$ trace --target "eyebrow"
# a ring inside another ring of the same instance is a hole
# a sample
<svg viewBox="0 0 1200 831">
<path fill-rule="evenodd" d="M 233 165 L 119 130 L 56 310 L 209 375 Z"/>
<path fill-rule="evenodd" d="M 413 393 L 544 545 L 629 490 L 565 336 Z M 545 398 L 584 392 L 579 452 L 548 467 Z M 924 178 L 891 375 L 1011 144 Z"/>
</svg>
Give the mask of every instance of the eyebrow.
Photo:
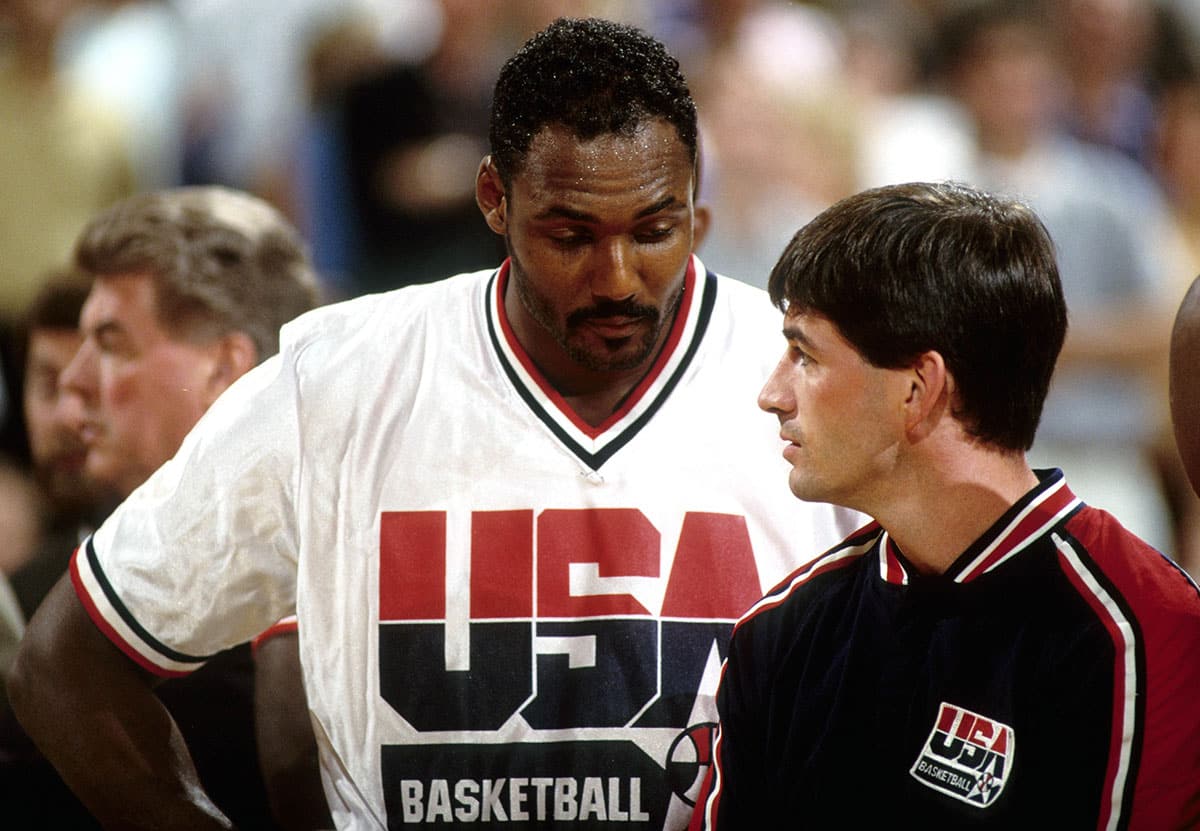
<svg viewBox="0 0 1200 831">
<path fill-rule="evenodd" d="M 804 332 L 797 324 L 792 323 L 783 325 L 782 334 L 789 342 L 794 341 L 809 349 L 813 349 L 815 345 L 804 333 Z"/>
<path fill-rule="evenodd" d="M 536 219 L 566 218 L 574 221 L 595 223 L 600 220 L 592 214 L 563 206 L 551 206 L 537 215 Z M 642 209 L 635 215 L 636 219 L 644 218 L 672 208 L 679 208 L 686 205 L 673 195 L 667 195 L 658 201 Z"/>
</svg>

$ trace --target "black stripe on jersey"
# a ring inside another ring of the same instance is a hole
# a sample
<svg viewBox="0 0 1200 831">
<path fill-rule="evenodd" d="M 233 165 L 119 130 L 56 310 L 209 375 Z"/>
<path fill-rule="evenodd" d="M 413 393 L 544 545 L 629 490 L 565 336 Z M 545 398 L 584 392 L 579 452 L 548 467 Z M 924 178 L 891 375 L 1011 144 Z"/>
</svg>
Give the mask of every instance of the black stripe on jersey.
<svg viewBox="0 0 1200 831">
<path fill-rule="evenodd" d="M 86 540 L 86 554 L 91 571 L 109 602 L 127 626 L 146 644 L 171 660 L 182 663 L 203 663 L 209 660 L 212 656 L 199 657 L 185 654 L 172 649 L 154 638 L 134 617 L 121 600 L 103 572 L 94 548 L 92 537 Z"/>
<path fill-rule="evenodd" d="M 718 285 L 716 277 L 711 271 L 707 271 L 695 330 L 682 359 L 657 396 L 637 419 L 596 453 L 590 453 L 578 443 L 555 421 L 521 381 L 519 376 L 506 357 L 500 341 L 490 302 L 499 272 L 492 276 L 485 294 L 485 309 L 488 331 L 495 353 L 512 385 L 534 413 L 569 450 L 593 470 L 598 471 L 602 465 L 632 439 L 650 420 L 670 395 L 689 366 L 706 332 L 715 304 Z"/>
<path fill-rule="evenodd" d="M 1058 528 L 1080 561 L 1117 606 L 1130 626 L 1134 645 L 1135 685 L 1133 740 L 1130 747 L 1129 770 L 1123 787 L 1120 816 L 1116 828 L 1120 831 L 1127 829 L 1132 815 L 1134 790 L 1137 781 L 1145 732 L 1146 669 L 1145 644 L 1140 622 L 1127 602 L 1124 594 L 1120 592 L 1094 560 L 1086 548 L 1066 529 L 1059 523 Z"/>
</svg>

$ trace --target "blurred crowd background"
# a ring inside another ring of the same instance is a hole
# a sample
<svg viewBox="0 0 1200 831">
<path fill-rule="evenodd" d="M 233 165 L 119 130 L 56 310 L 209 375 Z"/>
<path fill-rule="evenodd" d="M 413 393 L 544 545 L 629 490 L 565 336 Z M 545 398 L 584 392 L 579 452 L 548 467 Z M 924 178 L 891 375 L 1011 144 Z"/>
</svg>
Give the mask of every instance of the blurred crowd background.
<svg viewBox="0 0 1200 831">
<path fill-rule="evenodd" d="M 486 146 L 490 92 L 499 66 L 528 36 L 558 16 L 600 15 L 634 23 L 657 35 L 679 57 L 697 100 L 702 123 L 702 199 L 712 210 L 712 225 L 698 252 L 710 268 L 761 286 L 790 235 L 825 206 L 864 187 L 916 179 L 955 179 L 1023 196 L 1039 211 L 1057 242 L 1072 326 L 1032 461 L 1064 468 L 1081 497 L 1122 517 L 1132 529 L 1200 574 L 1200 507 L 1180 469 L 1167 420 L 1166 349 L 1173 312 L 1200 267 L 1200 0 L 573 0 L 0 0 L 0 328 L 4 332 L 0 525 L 7 536 L 0 571 L 12 571 L 29 555 L 43 514 L 31 476 L 22 407 L 21 325 L 41 284 L 69 261 L 74 235 L 92 214 L 130 192 L 184 184 L 220 183 L 252 191 L 280 207 L 307 236 L 329 301 L 496 265 L 504 244 L 486 228 L 473 201 L 474 176 Z"/>
</svg>

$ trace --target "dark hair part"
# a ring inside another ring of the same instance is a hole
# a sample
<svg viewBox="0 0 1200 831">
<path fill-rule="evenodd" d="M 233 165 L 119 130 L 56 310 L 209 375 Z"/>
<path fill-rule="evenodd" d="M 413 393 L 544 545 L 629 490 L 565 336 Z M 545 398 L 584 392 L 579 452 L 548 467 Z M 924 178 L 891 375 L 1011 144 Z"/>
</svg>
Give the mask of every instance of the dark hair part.
<svg viewBox="0 0 1200 831">
<path fill-rule="evenodd" d="M 1066 334 L 1067 314 L 1051 239 L 1038 217 L 1025 204 L 956 184 L 911 183 L 868 190 L 838 202 L 797 232 L 771 273 L 768 287 L 772 301 L 787 312 L 811 312 L 829 319 L 870 364 L 883 368 L 906 368 L 927 350 L 940 352 L 957 385 L 953 413 L 978 441 L 1007 450 L 1028 450 L 1032 444 L 1055 363 Z"/>
<path fill-rule="evenodd" d="M 493 161 L 506 187 L 521 169 L 533 138 L 547 125 L 561 125 L 584 141 L 608 133 L 630 136 L 647 120 L 661 118 L 672 124 L 695 162 L 697 143 L 697 119 L 695 106 L 677 60 L 655 39 L 634 27 L 600 19 L 564 19 L 559 19 L 529 40 L 502 68 L 494 89 L 489 136 Z"/>
<path fill-rule="evenodd" d="M 269 204 L 244 192 L 214 186 L 178 188 L 139 194 L 119 202 L 91 221 L 76 242 L 75 261 L 82 270 L 98 278 L 126 274 L 148 274 L 155 280 L 158 322 L 179 339 L 206 341 L 233 332 L 242 332 L 254 341 L 260 361 L 277 352 L 280 326 L 319 303 L 318 283 L 303 240 L 291 224 Z"/>
</svg>

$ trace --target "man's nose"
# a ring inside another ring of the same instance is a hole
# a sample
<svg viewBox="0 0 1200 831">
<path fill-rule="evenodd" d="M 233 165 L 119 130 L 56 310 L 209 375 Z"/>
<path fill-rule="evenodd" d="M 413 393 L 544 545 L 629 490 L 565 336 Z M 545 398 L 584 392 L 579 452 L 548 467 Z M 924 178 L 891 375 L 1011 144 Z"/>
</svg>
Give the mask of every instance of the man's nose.
<svg viewBox="0 0 1200 831">
<path fill-rule="evenodd" d="M 85 341 L 79 348 L 73 358 L 61 372 L 58 379 L 58 386 L 60 402 L 67 394 L 79 399 L 80 403 L 93 395 L 96 388 L 97 360 L 95 348 Z"/>
<path fill-rule="evenodd" d="M 640 288 L 637 257 L 628 240 L 619 238 L 611 240 L 599 247 L 597 257 L 593 267 L 591 290 L 594 297 L 612 300 L 622 300 L 635 296 Z"/>
<path fill-rule="evenodd" d="M 759 407 L 766 412 L 783 417 L 793 412 L 795 408 L 794 399 L 790 386 L 786 381 L 786 359 L 781 359 L 768 377 L 759 393 L 757 401 Z"/>
</svg>

